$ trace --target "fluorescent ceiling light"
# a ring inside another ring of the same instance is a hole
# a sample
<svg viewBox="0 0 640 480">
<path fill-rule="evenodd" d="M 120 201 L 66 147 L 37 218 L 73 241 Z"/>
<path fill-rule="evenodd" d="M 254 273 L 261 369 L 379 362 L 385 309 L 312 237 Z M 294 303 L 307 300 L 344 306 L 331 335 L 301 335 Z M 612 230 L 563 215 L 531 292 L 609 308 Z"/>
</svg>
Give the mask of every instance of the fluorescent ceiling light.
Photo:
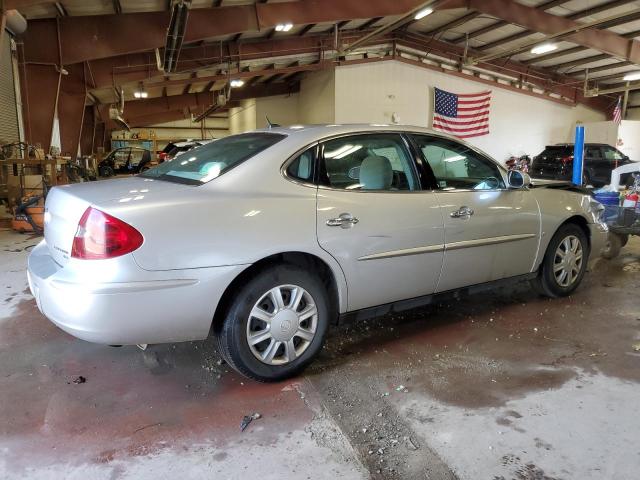
<svg viewBox="0 0 640 480">
<path fill-rule="evenodd" d="M 345 157 L 354 153 L 362 148 L 362 145 L 356 145 L 351 148 L 339 154 L 334 157 L 336 159 L 340 159 Z"/>
<path fill-rule="evenodd" d="M 544 43 L 534 47 L 531 49 L 531 53 L 537 55 L 551 52 L 558 49 L 558 45 L 553 43 Z"/>
<path fill-rule="evenodd" d="M 230 81 L 230 86 L 234 88 L 242 87 L 244 85 L 244 81 L 241 79 L 234 79 Z"/>
<path fill-rule="evenodd" d="M 332 151 L 324 152 L 324 157 L 327 158 L 335 158 L 339 155 L 353 148 L 355 146 L 351 144 L 347 144 Z"/>
<path fill-rule="evenodd" d="M 449 158 L 444 158 L 444 162 L 453 162 L 462 160 L 466 160 L 466 157 L 461 155 L 455 155 L 457 156 L 447 157 Z"/>
<path fill-rule="evenodd" d="M 419 20 L 433 13 L 433 9 L 429 7 L 420 10 L 415 14 L 414 18 L 415 20 Z"/>
<path fill-rule="evenodd" d="M 640 71 L 635 71 L 637 72 L 631 72 L 626 74 L 623 78 L 623 80 L 628 81 L 640 80 Z"/>
<path fill-rule="evenodd" d="M 292 29 L 293 25 L 294 24 L 287 22 L 289 23 L 278 24 L 276 25 L 275 30 L 279 32 L 284 31 L 282 32 L 287 32 Z"/>
</svg>

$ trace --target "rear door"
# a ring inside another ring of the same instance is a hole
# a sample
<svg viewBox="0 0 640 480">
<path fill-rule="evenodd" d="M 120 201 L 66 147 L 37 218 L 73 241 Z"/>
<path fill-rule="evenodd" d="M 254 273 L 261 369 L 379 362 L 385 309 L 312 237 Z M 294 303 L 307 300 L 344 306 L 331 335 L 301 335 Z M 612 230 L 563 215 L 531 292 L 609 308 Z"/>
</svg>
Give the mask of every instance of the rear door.
<svg viewBox="0 0 640 480">
<path fill-rule="evenodd" d="M 434 293 L 442 265 L 444 242 L 443 221 L 435 192 L 422 190 L 410 149 L 404 137 L 397 133 L 374 133 L 342 136 L 320 144 L 319 185 L 317 203 L 317 234 L 319 245 L 336 259 L 344 271 L 348 286 L 348 307 L 350 311 Z"/>
<path fill-rule="evenodd" d="M 585 149 L 585 163 L 583 169 L 586 177 L 585 180 L 592 181 L 601 182 L 608 177 L 611 169 L 609 160 L 605 158 L 602 148 L 598 145 L 587 145 Z"/>
<path fill-rule="evenodd" d="M 540 217 L 537 201 L 527 189 L 507 189 L 502 171 L 492 160 L 456 141 L 436 136 L 414 135 L 413 140 L 433 173 L 438 186 L 437 195 L 445 225 L 445 250 L 442 273 L 436 291 L 440 292 L 531 272 L 538 248 L 540 231 Z"/>
</svg>

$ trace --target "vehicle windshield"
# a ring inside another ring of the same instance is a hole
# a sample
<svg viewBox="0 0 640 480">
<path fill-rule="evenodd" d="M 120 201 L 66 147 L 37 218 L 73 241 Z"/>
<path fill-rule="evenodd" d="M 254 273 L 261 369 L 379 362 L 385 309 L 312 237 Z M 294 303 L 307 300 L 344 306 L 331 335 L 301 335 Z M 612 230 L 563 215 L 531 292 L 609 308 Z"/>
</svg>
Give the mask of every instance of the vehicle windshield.
<svg viewBox="0 0 640 480">
<path fill-rule="evenodd" d="M 285 135 L 261 132 L 236 135 L 223 138 L 194 149 L 188 153 L 174 158 L 144 172 L 143 177 L 196 185 L 200 185 L 216 178 L 230 169 L 268 148 L 283 139 Z"/>
</svg>

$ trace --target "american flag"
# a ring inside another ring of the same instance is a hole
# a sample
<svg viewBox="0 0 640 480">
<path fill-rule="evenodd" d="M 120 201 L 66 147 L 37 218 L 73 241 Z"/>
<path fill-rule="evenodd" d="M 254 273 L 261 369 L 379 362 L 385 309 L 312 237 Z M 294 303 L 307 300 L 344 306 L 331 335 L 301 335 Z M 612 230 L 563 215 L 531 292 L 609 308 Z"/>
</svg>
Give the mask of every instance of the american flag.
<svg viewBox="0 0 640 480">
<path fill-rule="evenodd" d="M 619 96 L 615 107 L 613 111 L 613 120 L 616 124 L 620 124 L 622 119 L 622 118 L 621 97 Z"/>
<path fill-rule="evenodd" d="M 432 129 L 442 131 L 463 138 L 485 135 L 489 133 L 489 119 L 491 95 L 491 90 L 472 94 L 455 94 L 435 88 Z"/>
</svg>

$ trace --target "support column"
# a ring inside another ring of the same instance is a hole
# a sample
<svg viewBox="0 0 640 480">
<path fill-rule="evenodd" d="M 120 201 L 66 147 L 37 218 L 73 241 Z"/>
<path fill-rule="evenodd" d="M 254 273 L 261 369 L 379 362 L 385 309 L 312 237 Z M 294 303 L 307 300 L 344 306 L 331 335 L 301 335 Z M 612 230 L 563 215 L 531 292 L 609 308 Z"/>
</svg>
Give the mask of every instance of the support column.
<svg viewBox="0 0 640 480">
<path fill-rule="evenodd" d="M 69 156 L 73 159 L 76 158 L 80 141 L 85 110 L 86 91 L 85 78 L 85 64 L 75 64 L 66 67 L 68 75 L 63 76 L 58 101 L 58 116 L 60 128 L 61 146 L 61 153 L 65 156 Z"/>
<path fill-rule="evenodd" d="M 86 106 L 84 109 L 84 113 L 80 139 L 80 150 L 82 155 L 89 155 L 95 152 L 94 147 L 96 128 L 96 120 L 94 114 L 94 106 Z"/>
</svg>

